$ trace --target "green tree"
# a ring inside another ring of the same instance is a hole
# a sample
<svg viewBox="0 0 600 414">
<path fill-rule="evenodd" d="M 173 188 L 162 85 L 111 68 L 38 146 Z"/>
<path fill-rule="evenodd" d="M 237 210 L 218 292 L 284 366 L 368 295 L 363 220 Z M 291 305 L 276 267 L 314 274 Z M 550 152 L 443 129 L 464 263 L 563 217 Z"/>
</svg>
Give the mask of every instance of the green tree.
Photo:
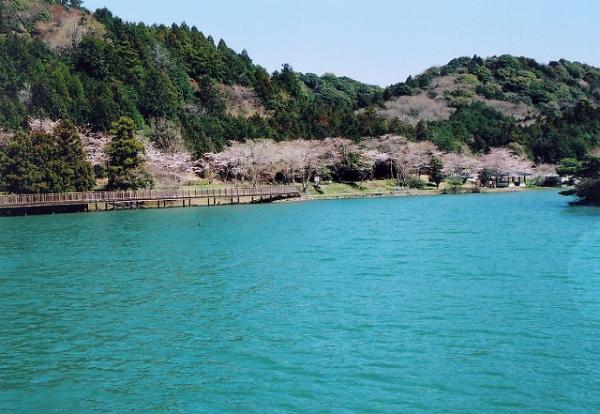
<svg viewBox="0 0 600 414">
<path fill-rule="evenodd" d="M 158 70 L 152 70 L 149 75 L 142 93 L 142 113 L 148 117 L 160 117 L 171 118 L 176 114 L 180 106 L 177 91 L 168 75 Z"/>
<path fill-rule="evenodd" d="M 3 178 L 5 189 L 12 193 L 37 193 L 60 192 L 87 191 L 91 189 L 95 182 L 91 165 L 87 160 L 82 142 L 76 129 L 72 123 L 65 121 L 58 125 L 52 133 L 37 131 L 29 133 L 22 132 L 13 136 L 7 144 L 0 158 L 0 174 Z"/>
<path fill-rule="evenodd" d="M 55 170 L 60 175 L 60 191 L 87 191 L 93 188 L 95 184 L 95 178 L 91 164 L 87 159 L 85 150 L 79 134 L 73 123 L 69 121 L 62 121 L 55 129 L 52 135 L 57 146 L 56 166 Z"/>
<path fill-rule="evenodd" d="M 560 164 L 557 166 L 556 170 L 559 175 L 563 177 L 572 177 L 576 176 L 579 172 L 582 166 L 582 162 L 576 159 L 572 158 L 567 158 L 562 160 Z"/>
<path fill-rule="evenodd" d="M 9 140 L 0 155 L 0 176 L 2 176 L 2 181 L 3 189 L 11 193 L 36 193 L 40 192 L 40 183 L 42 182 L 43 176 L 40 166 L 36 165 L 36 152 L 40 151 L 39 145 L 39 140 L 34 140 L 31 134 L 25 133 L 18 133 Z"/>
<path fill-rule="evenodd" d="M 429 172 L 430 180 L 435 183 L 438 190 L 441 183 L 445 177 L 443 173 L 443 164 L 441 160 L 437 157 L 433 156 L 431 160 Z"/>
<path fill-rule="evenodd" d="M 575 188 L 561 193 L 563 195 L 574 195 L 578 197 L 577 204 L 600 205 L 600 157 L 594 156 L 587 156 L 586 158 L 574 172 L 575 177 L 579 180 Z"/>
<path fill-rule="evenodd" d="M 298 97 L 301 93 L 302 89 L 300 80 L 297 73 L 294 70 L 291 65 L 287 64 L 283 65 L 281 72 L 275 72 L 273 76 L 273 80 L 283 89 L 288 92 L 291 96 Z"/>
<path fill-rule="evenodd" d="M 387 121 L 382 116 L 378 115 L 374 107 L 369 107 L 363 112 L 356 116 L 360 137 L 364 137 L 368 136 L 373 137 L 380 136 L 386 133 L 388 129 Z"/>
<path fill-rule="evenodd" d="M 218 89 L 207 76 L 202 76 L 198 82 L 198 91 L 195 93 L 199 104 L 206 109 L 207 113 L 211 115 L 222 115 L 225 111 L 225 104 L 223 96 Z"/>
<path fill-rule="evenodd" d="M 149 175 L 145 170 L 145 163 L 142 157 L 144 148 L 142 142 L 135 136 L 136 132 L 136 127 L 134 121 L 130 118 L 126 117 L 122 117 L 119 121 L 113 124 L 112 138 L 108 146 L 109 163 L 108 170 L 108 183 L 107 188 L 111 190 L 120 190 L 145 188 L 152 185 L 152 181 Z"/>
<path fill-rule="evenodd" d="M 430 139 L 430 134 L 429 127 L 427 121 L 421 119 L 418 123 L 415 130 L 415 137 L 417 141 L 425 141 Z"/>
</svg>

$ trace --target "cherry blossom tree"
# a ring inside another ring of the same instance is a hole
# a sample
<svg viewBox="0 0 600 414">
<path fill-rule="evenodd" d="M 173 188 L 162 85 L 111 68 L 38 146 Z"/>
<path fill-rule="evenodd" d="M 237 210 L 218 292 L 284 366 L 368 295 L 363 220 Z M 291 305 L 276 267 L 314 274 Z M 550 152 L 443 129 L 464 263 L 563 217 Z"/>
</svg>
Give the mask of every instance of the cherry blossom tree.
<svg viewBox="0 0 600 414">
<path fill-rule="evenodd" d="M 397 180 L 399 185 L 405 186 L 409 176 L 427 174 L 433 157 L 441 159 L 444 166 L 443 174 L 463 180 L 484 170 L 491 176 L 517 176 L 529 174 L 533 171 L 531 162 L 526 158 L 503 148 L 494 148 L 486 154 L 475 156 L 467 154 L 441 153 L 435 145 L 427 141 L 413 142 L 399 136 L 387 135 L 382 137 L 365 140 L 359 144 L 344 138 L 329 138 L 322 140 L 296 140 L 277 143 L 271 140 L 251 140 L 244 142 L 230 142 L 222 152 L 214 154 L 206 154 L 201 164 L 204 175 L 211 183 L 218 174 L 223 180 L 249 182 L 253 185 L 266 182 L 275 182 L 278 176 L 282 176 L 285 182 L 300 182 L 304 190 L 319 172 L 329 170 L 340 180 L 349 177 L 361 181 L 373 177 L 376 170 L 389 169 L 389 177 Z"/>
<path fill-rule="evenodd" d="M 4 130 L 0 130 L 0 148 L 1 148 L 7 144 L 9 140 L 13 137 L 14 134 L 6 131 Z"/>
<path fill-rule="evenodd" d="M 58 125 L 60 123 L 47 118 L 41 119 L 31 118 L 27 120 L 28 127 L 31 132 L 40 132 L 48 134 L 52 133 Z"/>
<path fill-rule="evenodd" d="M 493 148 L 486 154 L 484 154 L 480 157 L 481 167 L 497 172 L 497 175 L 507 176 L 514 175 L 521 175 L 521 173 L 531 173 L 532 169 L 532 163 L 526 157 L 516 154 L 510 150 L 505 148 Z"/>
<path fill-rule="evenodd" d="M 506 148 L 492 148 L 489 152 L 480 156 L 480 165 L 481 163 L 480 175 L 482 184 L 488 183 L 494 176 L 496 179 L 503 177 L 520 176 L 532 173 L 532 162 L 525 157 L 517 154 Z"/>
<path fill-rule="evenodd" d="M 447 177 L 456 178 L 462 180 L 464 184 L 470 176 L 478 174 L 480 167 L 480 162 L 477 158 L 467 154 L 451 153 L 446 153 L 441 156 L 444 165 L 443 172 Z"/>
</svg>

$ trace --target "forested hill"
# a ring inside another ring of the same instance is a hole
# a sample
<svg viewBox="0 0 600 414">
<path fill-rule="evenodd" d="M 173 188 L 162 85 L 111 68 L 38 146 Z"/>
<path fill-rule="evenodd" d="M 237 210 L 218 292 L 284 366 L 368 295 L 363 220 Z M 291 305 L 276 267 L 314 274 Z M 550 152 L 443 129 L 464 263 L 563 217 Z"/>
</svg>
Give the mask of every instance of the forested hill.
<svg viewBox="0 0 600 414">
<path fill-rule="evenodd" d="M 433 67 L 414 77 L 410 77 L 405 81 L 386 88 L 384 95 L 385 100 L 389 101 L 402 97 L 425 96 L 430 99 L 444 102 L 449 108 L 456 108 L 477 100 L 485 101 L 501 110 L 508 111 L 513 107 L 520 108 L 522 112 L 510 114 L 523 117 L 540 114 L 547 115 L 556 115 L 566 108 L 573 107 L 581 100 L 588 100 L 596 103 L 600 102 L 600 69 L 585 64 L 563 60 L 550 62 L 547 66 L 529 58 L 505 55 L 484 59 L 478 56 L 457 58 L 440 67 Z"/>
<path fill-rule="evenodd" d="M 182 136 L 193 144 L 198 151 L 213 150 L 223 145 L 226 140 L 259 137 L 320 137 L 340 135 L 360 136 L 363 131 L 357 129 L 354 111 L 381 101 L 384 89 L 332 75 L 319 76 L 295 73 L 289 64 L 273 74 L 253 63 L 246 51 L 237 52 L 228 47 L 224 40 L 216 41 L 196 28 L 182 24 L 169 26 L 126 23 L 104 8 L 91 15 L 85 10 L 29 0 L 0 0 L 0 87 L 1 91 L 0 126 L 17 129 L 27 116 L 71 119 L 80 124 L 89 124 L 93 129 L 107 130 L 113 121 L 124 115 L 132 117 L 140 127 L 148 127 L 150 134 L 168 133 Z M 69 33 L 62 29 L 67 26 L 72 28 Z M 72 25 L 62 24 L 67 19 Z"/>
<path fill-rule="evenodd" d="M 410 138 L 431 140 L 444 150 L 460 150 L 466 146 L 475 151 L 508 145 L 538 160 L 554 162 L 569 156 L 580 157 L 599 142 L 600 70 L 587 65 L 563 61 L 542 65 L 530 59 L 507 56 L 488 58 L 461 58 L 385 89 L 330 74 L 321 76 L 297 73 L 287 64 L 272 74 L 253 62 L 247 51 L 237 52 L 194 27 L 184 24 L 168 26 L 125 22 L 104 8 L 92 13 L 81 7 L 80 1 L 0 0 L 0 128 L 19 129 L 27 117 L 67 119 L 95 130 L 106 131 L 120 116 L 130 116 L 147 138 L 166 148 L 182 142 L 197 154 L 221 149 L 227 141 L 254 138 L 273 138 L 278 140 L 342 136 L 356 139 L 396 132 Z"/>
</svg>

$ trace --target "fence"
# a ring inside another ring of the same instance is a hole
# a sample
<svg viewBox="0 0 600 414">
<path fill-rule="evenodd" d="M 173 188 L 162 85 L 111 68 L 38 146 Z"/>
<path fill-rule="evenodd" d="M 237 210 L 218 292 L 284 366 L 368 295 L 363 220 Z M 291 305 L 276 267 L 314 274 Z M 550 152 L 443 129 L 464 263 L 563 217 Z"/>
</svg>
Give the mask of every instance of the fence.
<svg viewBox="0 0 600 414">
<path fill-rule="evenodd" d="M 182 200 L 207 198 L 270 197 L 268 198 L 297 197 L 301 195 L 298 187 L 291 185 L 284 186 L 242 187 L 210 189 L 184 189 L 162 190 L 114 191 L 88 192 L 33 194 L 8 195 L 0 196 L 0 208 L 10 208 L 46 206 L 75 205 L 98 203 L 107 203 Z"/>
</svg>

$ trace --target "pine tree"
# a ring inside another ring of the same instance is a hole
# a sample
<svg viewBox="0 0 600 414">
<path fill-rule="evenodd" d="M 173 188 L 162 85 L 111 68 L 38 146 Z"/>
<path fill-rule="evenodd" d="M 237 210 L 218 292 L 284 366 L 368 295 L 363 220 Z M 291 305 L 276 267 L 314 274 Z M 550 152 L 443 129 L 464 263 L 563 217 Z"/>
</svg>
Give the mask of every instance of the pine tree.
<svg viewBox="0 0 600 414">
<path fill-rule="evenodd" d="M 575 195 L 579 198 L 576 204 L 600 205 L 600 157 L 590 155 L 585 158 L 583 162 L 578 163 L 575 166 L 572 160 L 565 160 L 561 166 L 556 170 L 563 175 L 566 173 L 572 174 L 579 179 L 577 185 L 572 189 L 560 193 L 563 195 Z"/>
<path fill-rule="evenodd" d="M 430 139 L 430 134 L 428 125 L 427 121 L 421 119 L 418 123 L 416 127 L 415 133 L 415 137 L 417 141 L 425 141 Z"/>
<path fill-rule="evenodd" d="M 431 160 L 430 167 L 430 177 L 431 181 L 435 183 L 437 189 L 439 189 L 440 184 L 444 179 L 443 168 L 443 164 L 441 160 L 437 157 L 433 156 Z"/>
<path fill-rule="evenodd" d="M 142 142 L 135 137 L 136 129 L 134 121 L 130 118 L 126 117 L 122 117 L 118 122 L 114 123 L 112 132 L 113 136 L 108 147 L 109 162 L 108 175 L 109 180 L 107 188 L 111 190 L 137 189 L 151 186 L 152 182 L 148 174 L 145 170 L 145 163 L 142 157 L 144 148 Z"/>
<path fill-rule="evenodd" d="M 91 165 L 87 160 L 81 140 L 74 126 L 69 122 L 61 122 L 51 134 L 41 131 L 17 134 L 11 138 L 4 149 L 3 154 L 0 158 L 0 174 L 3 178 L 3 185 L 6 190 L 12 193 L 38 193 L 87 191 L 93 188 L 95 182 Z"/>
<path fill-rule="evenodd" d="M 10 139 L 0 155 L 0 176 L 2 176 L 4 190 L 10 193 L 35 193 L 39 192 L 39 184 L 42 179 L 42 175 L 41 168 L 35 164 L 34 147 L 34 141 L 31 135 L 26 133 L 18 133 Z"/>
<path fill-rule="evenodd" d="M 95 184 L 95 179 L 91 163 L 87 161 L 85 150 L 79 134 L 75 126 L 69 121 L 62 121 L 53 132 L 53 136 L 60 152 L 57 158 L 60 162 L 60 166 L 57 170 L 61 178 L 61 185 L 60 187 L 62 191 L 87 191 L 93 188 Z"/>
</svg>

